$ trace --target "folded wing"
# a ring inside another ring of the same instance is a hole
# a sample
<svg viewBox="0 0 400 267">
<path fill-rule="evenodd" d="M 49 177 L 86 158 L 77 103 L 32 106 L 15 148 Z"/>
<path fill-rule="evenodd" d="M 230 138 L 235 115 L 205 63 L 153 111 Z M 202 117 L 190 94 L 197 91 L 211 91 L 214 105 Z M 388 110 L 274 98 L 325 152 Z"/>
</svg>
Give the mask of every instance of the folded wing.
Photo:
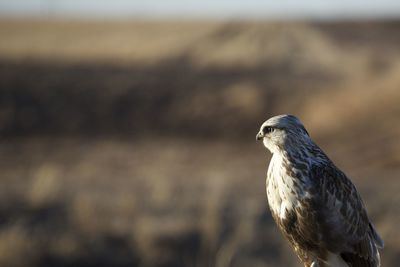
<svg viewBox="0 0 400 267">
<path fill-rule="evenodd" d="M 355 187 L 345 174 L 332 164 L 326 164 L 320 165 L 314 165 L 310 173 L 312 185 L 310 190 L 312 207 L 316 210 L 318 223 L 321 233 L 318 242 L 320 246 L 324 246 L 328 251 L 340 255 L 351 267 L 375 267 L 380 266 L 380 258 L 378 248 L 383 248 L 383 242 L 377 233 L 374 227 L 369 220 L 362 200 Z"/>
</svg>

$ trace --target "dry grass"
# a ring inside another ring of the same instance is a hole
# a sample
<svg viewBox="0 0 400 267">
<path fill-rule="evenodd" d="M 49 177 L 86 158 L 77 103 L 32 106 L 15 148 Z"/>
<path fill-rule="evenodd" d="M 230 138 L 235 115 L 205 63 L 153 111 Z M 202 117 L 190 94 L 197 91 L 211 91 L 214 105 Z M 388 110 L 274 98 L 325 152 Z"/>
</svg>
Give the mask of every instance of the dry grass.
<svg viewBox="0 0 400 267">
<path fill-rule="evenodd" d="M 0 34 L 3 38 L 0 44 L 0 54 L 6 57 L 21 59 L 35 57 L 42 59 L 75 61 L 88 60 L 105 60 L 123 62 L 136 61 L 140 63 L 149 63 L 159 61 L 181 53 L 189 45 L 213 32 L 214 28 L 219 25 L 215 23 L 186 24 L 177 22 L 166 23 L 162 22 L 101 22 L 58 20 L 33 20 L 29 21 L 9 19 L 3 19 L 0 25 Z"/>
<path fill-rule="evenodd" d="M 364 197 L 369 213 L 386 242 L 386 248 L 382 251 L 383 266 L 398 266 L 400 245 L 397 224 L 399 211 L 400 169 L 399 123 L 400 75 L 397 22 L 341 23 L 326 24 L 243 22 L 222 23 L 212 22 L 129 22 L 25 21 L 3 18 L 0 24 L 0 131 L 3 137 L 0 142 L 0 264 L 6 266 L 140 266 L 148 267 L 209 266 L 298 266 L 298 262 L 277 231 L 267 210 L 264 189 L 264 180 L 269 154 L 253 140 L 259 124 L 269 116 L 279 113 L 293 113 L 302 118 L 313 137 L 354 181 Z"/>
</svg>

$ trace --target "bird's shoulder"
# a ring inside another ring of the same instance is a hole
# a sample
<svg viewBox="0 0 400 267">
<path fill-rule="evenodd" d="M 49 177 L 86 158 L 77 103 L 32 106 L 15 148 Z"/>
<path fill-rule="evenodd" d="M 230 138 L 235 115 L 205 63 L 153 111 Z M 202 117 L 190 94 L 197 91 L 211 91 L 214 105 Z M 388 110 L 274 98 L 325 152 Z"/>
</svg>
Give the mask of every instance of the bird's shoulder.
<svg viewBox="0 0 400 267">
<path fill-rule="evenodd" d="M 321 216 L 327 224 L 333 224 L 329 226 L 331 227 L 341 228 L 336 231 L 340 231 L 348 236 L 357 239 L 364 235 L 368 229 L 369 221 L 363 201 L 355 186 L 345 173 L 338 168 L 331 162 L 327 160 L 327 162 L 315 164 L 312 165 L 309 174 L 310 180 L 313 185 L 310 193 L 313 201 L 317 201 L 318 205 L 321 210 Z"/>
</svg>

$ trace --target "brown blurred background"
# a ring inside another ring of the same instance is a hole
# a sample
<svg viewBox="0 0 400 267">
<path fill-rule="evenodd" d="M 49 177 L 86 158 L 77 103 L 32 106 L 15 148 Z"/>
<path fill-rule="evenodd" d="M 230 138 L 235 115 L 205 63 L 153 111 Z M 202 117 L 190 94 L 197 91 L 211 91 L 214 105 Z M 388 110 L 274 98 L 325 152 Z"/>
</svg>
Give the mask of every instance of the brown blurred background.
<svg viewBox="0 0 400 267">
<path fill-rule="evenodd" d="M 296 114 L 304 123 L 315 140 L 354 181 L 365 201 L 371 218 L 387 244 L 382 253 L 382 266 L 397 266 L 400 259 L 400 236 L 397 224 L 400 218 L 400 38 L 400 20 L 392 19 L 293 20 L 287 21 L 198 19 L 194 20 L 164 19 L 100 19 L 1 16 L 0 25 L 0 266 L 80 266 L 198 267 L 203 266 L 301 266 L 275 226 L 267 208 L 264 183 L 270 155 L 254 138 L 260 124 L 269 117 L 282 113 Z"/>
</svg>

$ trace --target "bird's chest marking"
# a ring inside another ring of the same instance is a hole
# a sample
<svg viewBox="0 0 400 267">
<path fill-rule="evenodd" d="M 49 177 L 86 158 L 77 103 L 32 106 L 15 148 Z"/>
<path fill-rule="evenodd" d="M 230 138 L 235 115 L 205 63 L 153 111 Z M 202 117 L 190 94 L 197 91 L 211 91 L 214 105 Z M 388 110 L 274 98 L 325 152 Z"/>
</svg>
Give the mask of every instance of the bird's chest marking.
<svg viewBox="0 0 400 267">
<path fill-rule="evenodd" d="M 301 185 L 296 180 L 297 178 L 291 175 L 293 172 L 288 171 L 288 167 L 284 159 L 278 154 L 274 154 L 269 165 L 266 186 L 267 195 L 268 201 L 270 208 L 274 215 L 281 219 L 285 219 L 288 212 L 291 212 L 292 210 L 300 205 L 300 199 L 302 196 L 301 190 L 302 191 Z"/>
</svg>

